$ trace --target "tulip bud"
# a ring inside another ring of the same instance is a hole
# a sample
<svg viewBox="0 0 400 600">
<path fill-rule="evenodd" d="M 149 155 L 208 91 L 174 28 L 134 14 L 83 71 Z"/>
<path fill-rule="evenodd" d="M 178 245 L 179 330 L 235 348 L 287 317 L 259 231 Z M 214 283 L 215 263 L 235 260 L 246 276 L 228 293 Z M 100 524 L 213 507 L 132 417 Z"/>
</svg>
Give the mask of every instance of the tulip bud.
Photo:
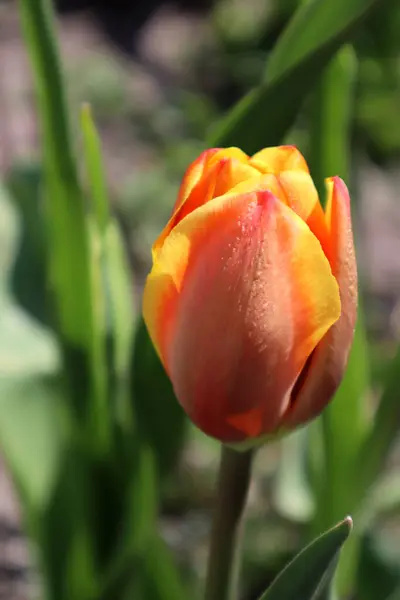
<svg viewBox="0 0 400 600">
<path fill-rule="evenodd" d="M 153 268 L 147 279 L 144 294 L 144 316 L 150 335 L 173 386 L 176 396 L 193 422 L 207 434 L 227 444 L 251 444 L 259 438 L 297 427 L 318 415 L 332 397 L 342 378 L 354 332 L 357 301 L 357 279 L 348 190 L 338 177 L 327 180 L 328 202 L 324 213 L 304 158 L 294 146 L 266 148 L 250 158 L 237 148 L 206 150 L 187 170 L 170 220 L 153 246 Z"/>
</svg>

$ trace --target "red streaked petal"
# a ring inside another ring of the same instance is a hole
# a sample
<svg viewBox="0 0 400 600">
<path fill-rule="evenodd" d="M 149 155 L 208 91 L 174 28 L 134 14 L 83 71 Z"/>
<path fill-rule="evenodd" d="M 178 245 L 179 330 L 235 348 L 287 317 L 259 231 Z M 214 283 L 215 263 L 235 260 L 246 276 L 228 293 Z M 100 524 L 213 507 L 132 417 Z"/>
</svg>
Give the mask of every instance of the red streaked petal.
<svg viewBox="0 0 400 600">
<path fill-rule="evenodd" d="M 320 242 L 325 254 L 329 257 L 331 252 L 329 232 L 324 213 L 314 184 L 309 174 L 303 171 L 284 171 L 278 174 L 268 173 L 239 184 L 232 188 L 231 193 L 243 193 L 247 191 L 269 191 L 280 200 L 286 204 L 307 223 L 311 230 Z"/>
<path fill-rule="evenodd" d="M 158 252 L 164 241 L 174 227 L 185 217 L 192 212 L 216 197 L 221 196 L 227 193 L 238 184 L 252 179 L 260 173 L 257 170 L 235 158 L 230 158 L 226 156 L 217 160 L 218 155 L 222 156 L 222 151 L 214 154 L 209 161 L 208 167 L 205 173 L 193 187 L 186 199 L 174 213 L 166 226 L 156 241 L 153 246 L 153 254 Z M 235 155 L 237 149 L 233 148 L 223 154 L 228 154 Z M 248 187 L 246 191 L 250 191 Z"/>
<path fill-rule="evenodd" d="M 235 147 L 228 148 L 213 148 L 203 151 L 197 159 L 191 163 L 184 175 L 177 198 L 173 208 L 172 214 L 185 202 L 193 189 L 200 180 L 202 176 L 206 175 L 208 170 L 212 168 L 215 164 L 221 160 L 230 158 L 235 159 L 244 163 L 248 163 L 249 157 L 243 151 Z"/>
<path fill-rule="evenodd" d="M 307 223 L 311 230 L 320 242 L 323 249 L 329 259 L 331 251 L 329 233 L 323 209 L 320 203 L 318 193 L 310 175 L 306 172 L 301 170 L 297 171 L 284 171 L 277 175 L 278 180 L 284 191 L 287 204 Z"/>
<path fill-rule="evenodd" d="M 181 206 L 188 196 L 193 188 L 198 182 L 203 175 L 205 169 L 208 165 L 211 158 L 216 154 L 222 150 L 218 148 L 214 148 L 203 151 L 196 160 L 192 162 L 184 174 L 177 198 L 172 211 L 172 214 Z"/>
<path fill-rule="evenodd" d="M 340 178 L 336 177 L 327 180 L 328 198 L 326 213 L 327 224 L 330 234 L 331 251 L 331 268 L 339 286 L 342 309 L 340 318 L 325 335 L 314 352 L 307 367 L 307 371 L 304 375 L 304 379 L 293 400 L 293 404 L 285 418 L 285 424 L 289 427 L 294 427 L 310 420 L 319 414 L 331 398 L 339 385 L 344 372 L 353 337 L 356 318 L 357 304 L 357 273 L 350 212 L 350 201 L 347 187 Z"/>
<path fill-rule="evenodd" d="M 226 442 L 237 442 L 274 431 L 279 425 L 288 405 L 292 388 L 309 355 L 340 314 L 339 292 L 328 262 L 318 241 L 304 222 L 291 209 L 267 192 L 239 195 L 227 195 L 208 202 L 179 222 L 164 242 L 147 281 L 144 296 L 144 315 L 151 336 L 171 378 L 177 397 L 193 421 L 208 434 Z"/>
</svg>

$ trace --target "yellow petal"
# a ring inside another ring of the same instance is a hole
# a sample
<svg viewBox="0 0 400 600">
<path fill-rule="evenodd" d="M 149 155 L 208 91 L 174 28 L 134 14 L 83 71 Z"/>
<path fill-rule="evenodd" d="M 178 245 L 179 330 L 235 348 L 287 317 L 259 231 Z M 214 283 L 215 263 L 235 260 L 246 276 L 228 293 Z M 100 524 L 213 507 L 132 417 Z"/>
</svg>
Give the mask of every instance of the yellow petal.
<svg viewBox="0 0 400 600">
<path fill-rule="evenodd" d="M 285 422 L 288 427 L 293 427 L 308 421 L 317 416 L 330 400 L 339 385 L 344 373 L 353 337 L 356 318 L 357 304 L 357 272 L 351 222 L 349 194 L 343 181 L 337 177 L 327 180 L 328 196 L 326 215 L 326 219 L 330 237 L 332 271 L 339 285 L 341 304 L 341 316 L 324 337 L 313 354 L 292 399 L 292 407 L 285 418 Z"/>
<path fill-rule="evenodd" d="M 255 154 L 250 160 L 250 164 L 257 167 L 261 172 L 278 174 L 284 171 L 300 171 L 309 172 L 307 164 L 304 158 L 298 149 L 294 146 L 286 145 L 288 146 L 282 146 L 266 148 Z"/>
</svg>

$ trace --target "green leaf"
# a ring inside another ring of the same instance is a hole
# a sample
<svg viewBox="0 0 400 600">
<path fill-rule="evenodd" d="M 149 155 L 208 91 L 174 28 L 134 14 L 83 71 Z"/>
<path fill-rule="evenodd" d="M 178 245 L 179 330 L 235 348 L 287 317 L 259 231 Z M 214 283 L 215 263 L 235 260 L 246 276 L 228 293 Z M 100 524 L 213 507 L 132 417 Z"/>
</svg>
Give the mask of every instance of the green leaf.
<svg viewBox="0 0 400 600">
<path fill-rule="evenodd" d="M 322 535 L 300 552 L 278 576 L 265 593 L 261 596 L 260 600 L 303 600 L 316 600 L 322 598 L 321 594 L 327 586 L 327 578 L 331 577 L 332 566 L 336 561 L 341 548 L 351 532 L 352 522 L 348 516 L 344 521 Z"/>
<path fill-rule="evenodd" d="M 89 600 L 97 597 L 98 577 L 96 570 L 96 557 L 93 532 L 91 526 L 97 512 L 97 504 L 90 506 L 88 502 L 91 481 L 89 476 L 88 461 L 74 441 L 76 437 L 72 434 L 67 436 L 67 444 L 54 490 L 49 503 L 41 517 L 30 531 L 37 545 L 45 592 L 45 597 L 50 599 L 67 600 L 74 598 Z M 99 520 L 96 521 L 96 534 L 104 530 L 98 528 Z M 72 433 L 69 428 L 68 434 Z"/>
<path fill-rule="evenodd" d="M 210 139 L 210 146 L 239 146 L 250 155 L 263 147 L 279 144 L 291 126 L 298 112 L 301 102 L 317 80 L 325 66 L 343 44 L 351 38 L 361 21 L 373 7 L 388 0 L 338 0 L 334 3 L 323 0 L 312 0 L 302 3 L 274 48 L 269 61 L 266 80 L 237 104 L 231 112 L 217 127 Z"/>
<path fill-rule="evenodd" d="M 317 502 L 315 520 L 313 524 L 313 531 L 317 533 L 330 525 L 338 519 L 338 515 L 354 510 L 364 495 L 364 489 L 354 483 L 357 478 L 357 458 L 366 436 L 367 430 L 367 417 L 365 409 L 365 399 L 369 384 L 367 347 L 361 312 L 361 307 L 354 340 L 344 378 L 330 405 L 325 410 L 320 421 L 322 427 L 324 464 L 316 484 Z"/>
<path fill-rule="evenodd" d="M 132 373 L 133 381 L 132 397 L 138 431 L 147 438 L 156 452 L 159 467 L 161 472 L 167 471 L 175 465 L 184 442 L 187 421 L 184 413 L 177 401 L 174 394 L 171 383 L 163 368 L 147 332 L 143 319 L 139 319 L 135 338 Z"/>
<path fill-rule="evenodd" d="M 141 562 L 148 551 L 149 544 L 151 544 L 157 527 L 158 502 L 157 470 L 153 449 L 145 442 L 136 437 L 134 446 L 131 450 L 132 455 L 125 466 L 125 471 L 129 476 L 129 480 L 123 494 L 123 518 L 121 522 L 120 538 L 109 566 L 104 575 L 101 587 L 101 597 L 105 600 L 112 598 L 122 598 L 124 590 L 132 585 L 140 576 L 138 572 Z"/>
<path fill-rule="evenodd" d="M 87 104 L 82 108 L 81 119 L 85 160 L 94 216 L 92 270 L 94 277 L 94 284 L 97 288 L 92 295 L 93 303 L 101 301 L 102 306 L 98 306 L 98 321 L 94 331 L 99 332 L 95 348 L 98 361 L 92 364 L 95 376 L 100 370 L 99 361 L 102 365 L 101 369 L 105 374 L 105 340 L 100 333 L 105 331 L 105 311 L 107 307 L 108 322 L 112 345 L 112 372 L 114 376 L 111 385 L 115 400 L 116 409 L 122 426 L 126 429 L 132 426 L 132 416 L 128 407 L 128 370 L 132 343 L 134 319 L 133 308 L 133 285 L 130 275 L 130 271 L 121 232 L 116 219 L 111 216 L 101 151 L 101 143 L 91 113 L 90 108 Z M 98 389 L 106 403 L 106 378 L 104 375 Z M 104 267 L 101 273 L 100 266 Z"/>
<path fill-rule="evenodd" d="M 107 189 L 104 173 L 105 172 L 102 157 L 100 140 L 92 118 L 90 105 L 84 104 L 81 113 L 81 125 L 83 136 L 84 153 L 86 160 L 86 165 L 91 195 L 94 205 L 94 212 L 96 216 L 96 223 L 101 235 L 103 235 L 108 224 L 109 220 L 109 205 Z"/>
<path fill-rule="evenodd" d="M 171 553 L 160 536 L 154 535 L 148 547 L 142 564 L 143 572 L 143 586 L 144 592 L 143 597 L 147 600 L 186 600 L 189 596 L 186 594 L 181 582 L 177 569 L 173 561 Z"/>
<path fill-rule="evenodd" d="M 106 281 L 107 297 L 111 324 L 112 344 L 112 356 L 114 379 L 112 386 L 115 394 L 115 402 L 117 414 L 121 425 L 125 430 L 132 428 L 134 419 L 129 396 L 129 371 L 134 333 L 135 304 L 134 283 L 132 279 L 128 262 L 127 253 L 119 226 L 116 219 L 110 219 L 105 234 Z"/>
<path fill-rule="evenodd" d="M 347 367 L 343 380 L 333 399 L 323 412 L 319 422 L 322 429 L 323 461 L 319 476 L 315 481 L 316 503 L 316 512 L 312 525 L 312 534 L 317 534 L 333 524 L 344 514 L 355 511 L 363 495 L 363 489 L 355 483 L 357 479 L 356 463 L 359 450 L 365 438 L 368 425 L 365 398 L 370 382 L 366 339 L 361 303 L 359 303 L 356 332 Z M 310 142 L 311 152 L 310 167 L 322 197 L 322 189 L 326 177 L 340 174 L 347 182 L 351 170 L 350 159 L 355 80 L 357 63 L 352 47 L 344 46 L 327 66 L 316 89 L 313 108 L 313 124 Z M 348 591 L 354 582 L 357 551 L 357 537 L 355 533 L 344 550 L 344 557 L 339 566 L 336 579 L 339 591 Z"/>
<path fill-rule="evenodd" d="M 106 253 L 104 234 L 109 222 L 108 198 L 101 153 L 100 142 L 91 115 L 89 105 L 84 105 L 81 114 L 81 126 L 83 137 L 83 153 L 85 161 L 86 173 L 90 191 L 91 208 L 89 217 L 90 251 L 89 269 L 91 278 L 90 294 L 91 302 L 92 334 L 88 352 L 90 359 L 90 372 L 92 384 L 93 405 L 92 412 L 93 426 L 106 445 L 110 436 L 109 425 L 110 417 L 108 391 L 109 387 L 106 351 L 106 302 L 104 272 Z"/>
<path fill-rule="evenodd" d="M 59 468 L 64 446 L 64 435 L 59 386 L 49 377 L 20 376 L 4 377 L 0 378 L 0 445 L 17 486 L 24 504 L 28 509 L 44 510 L 49 501 L 59 474 Z"/>
<path fill-rule="evenodd" d="M 35 164 L 19 165 L 10 170 L 7 179 L 7 186 L 12 194 L 12 198 L 19 214 L 20 224 L 20 234 L 18 238 L 17 250 L 14 263 L 10 275 L 10 287 L 12 293 L 20 305 L 32 316 L 44 324 L 50 325 L 46 279 L 45 231 L 42 212 L 42 185 L 43 181 L 41 168 Z"/>
<path fill-rule="evenodd" d="M 322 202 L 325 196 L 325 179 L 333 175 L 341 177 L 345 182 L 349 182 L 351 167 L 350 157 L 351 153 L 351 139 L 355 100 L 355 88 L 357 73 L 357 58 L 352 46 L 344 46 L 329 63 L 324 71 L 316 87 L 312 109 L 309 164 L 312 176 Z"/>
<path fill-rule="evenodd" d="M 315 593 L 312 597 L 312 600 L 336 600 L 336 596 L 333 585 L 333 580 L 335 573 L 339 560 L 339 555 L 338 554 L 334 560 L 331 563 L 329 567 L 325 573 Z"/>
<path fill-rule="evenodd" d="M 360 471 L 360 479 L 364 489 L 367 489 L 377 478 L 398 434 L 398 425 L 400 417 L 399 388 L 400 356 L 400 344 L 395 356 L 391 362 L 388 372 L 384 388 L 379 405 L 373 420 L 373 427 L 365 442 L 360 450 L 358 458 L 358 467 Z"/>
<path fill-rule="evenodd" d="M 386 599 L 387 600 L 400 600 L 400 586 Z"/>
<path fill-rule="evenodd" d="M 310 521 L 315 509 L 313 497 L 307 477 L 307 468 L 306 458 L 310 432 L 309 428 L 302 428 L 281 440 L 281 454 L 276 477 L 273 497 L 278 513 L 295 522 L 306 523 Z"/>
<path fill-rule="evenodd" d="M 355 462 L 361 445 L 365 438 L 367 427 L 367 418 L 364 399 L 370 384 L 367 344 L 361 304 L 358 310 L 358 320 L 353 344 L 344 378 L 330 405 L 325 409 L 319 422 L 322 426 L 323 462 L 319 477 L 315 482 L 317 501 L 313 530 L 314 534 L 319 533 L 336 522 L 341 515 L 352 511 L 357 500 L 354 496 L 359 491 L 357 486 L 352 485 L 355 475 Z M 355 56 L 351 47 L 343 47 L 329 64 L 323 74 L 316 90 L 310 144 L 311 150 L 310 165 L 312 174 L 321 188 L 326 178 L 334 174 L 347 178 L 350 172 L 349 164 L 352 108 L 354 102 Z"/>
<path fill-rule="evenodd" d="M 19 4 L 26 43 L 32 64 L 42 132 L 44 213 L 47 242 L 47 277 L 51 299 L 54 303 L 54 312 L 56 327 L 61 343 L 70 386 L 70 394 L 79 424 L 87 431 L 87 439 L 96 453 L 106 453 L 110 444 L 110 427 L 107 374 L 105 360 L 104 300 L 100 266 L 101 256 L 93 223 L 95 219 L 88 217 L 83 194 L 79 184 L 78 171 L 71 140 L 64 89 L 57 44 L 54 35 L 55 28 L 51 0 L 20 0 Z M 93 166 L 98 156 L 94 154 L 94 159 L 89 161 L 90 176 L 99 177 Z M 98 188 L 93 182 L 92 189 L 97 192 Z"/>
<path fill-rule="evenodd" d="M 40 180 L 40 169 L 35 165 L 27 166 L 21 165 L 8 172 L 7 187 L 11 194 L 7 194 L 7 189 L 0 184 L 0 234 L 1 244 L 0 277 L 0 372 L 4 375 L 14 375 L 53 374 L 59 370 L 60 354 L 55 337 L 51 331 L 39 325 L 37 319 L 45 321 L 44 290 L 39 246 L 43 244 L 43 231 L 35 228 L 39 221 L 37 213 L 39 207 L 37 194 Z M 21 209 L 20 219 L 15 208 L 15 204 Z M 21 309 L 15 302 L 15 297 L 25 310 Z"/>
<path fill-rule="evenodd" d="M 393 542 L 391 543 L 387 540 L 383 528 L 379 528 L 375 532 L 369 531 L 362 537 L 357 568 L 357 580 L 356 584 L 357 596 L 363 600 L 375 600 L 389 596 L 397 589 L 400 582 L 398 543 L 397 536 L 393 534 Z"/>
<path fill-rule="evenodd" d="M 91 340 L 91 312 L 89 262 L 90 244 L 87 231 L 85 210 L 82 193 L 79 186 L 77 169 L 70 134 L 63 82 L 57 45 L 54 35 L 55 28 L 50 0 L 20 0 L 19 4 L 25 40 L 32 66 L 37 97 L 38 111 L 41 123 L 45 210 L 45 219 L 48 244 L 48 280 L 55 297 L 57 324 L 61 335 L 68 344 L 85 351 Z"/>
</svg>

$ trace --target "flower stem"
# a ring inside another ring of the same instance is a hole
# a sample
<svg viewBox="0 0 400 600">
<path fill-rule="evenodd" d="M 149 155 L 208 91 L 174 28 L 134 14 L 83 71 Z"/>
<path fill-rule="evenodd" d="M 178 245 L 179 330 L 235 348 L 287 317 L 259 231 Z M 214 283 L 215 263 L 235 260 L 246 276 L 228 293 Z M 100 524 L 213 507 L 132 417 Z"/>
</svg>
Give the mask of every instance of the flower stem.
<svg viewBox="0 0 400 600">
<path fill-rule="evenodd" d="M 205 596 L 206 600 L 235 600 L 238 592 L 238 581 L 240 562 L 240 545 L 242 516 L 244 511 L 250 482 L 253 451 L 239 452 L 222 445 L 218 485 L 212 532 L 208 565 Z"/>
</svg>

